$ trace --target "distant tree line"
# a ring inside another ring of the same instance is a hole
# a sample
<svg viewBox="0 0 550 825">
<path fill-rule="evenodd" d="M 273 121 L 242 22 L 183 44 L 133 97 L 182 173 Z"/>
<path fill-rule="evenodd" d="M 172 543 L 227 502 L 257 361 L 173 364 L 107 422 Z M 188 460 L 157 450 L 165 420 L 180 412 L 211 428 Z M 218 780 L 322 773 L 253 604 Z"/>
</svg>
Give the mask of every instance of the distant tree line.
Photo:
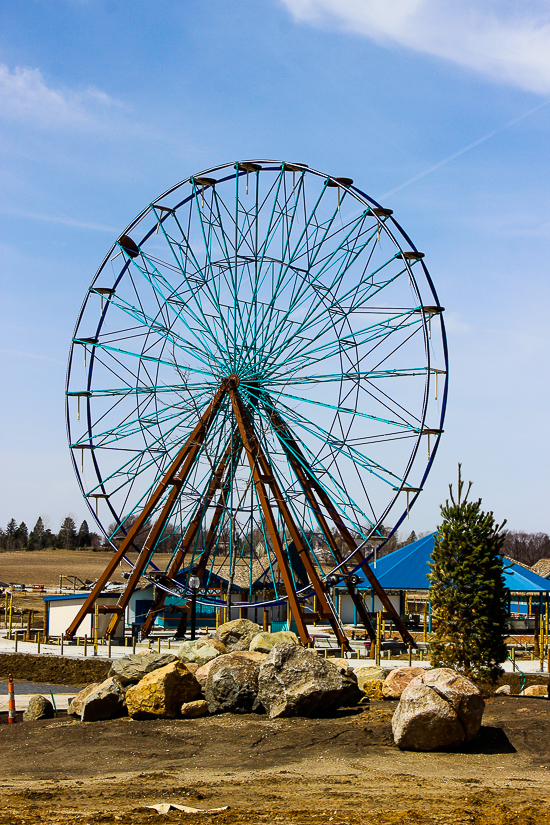
<svg viewBox="0 0 550 825">
<path fill-rule="evenodd" d="M 550 537 L 545 533 L 540 532 L 536 533 L 529 533 L 510 530 L 506 531 L 505 538 L 501 551 L 502 554 L 530 567 L 534 565 L 537 561 L 543 558 L 550 558 Z"/>
<path fill-rule="evenodd" d="M 58 533 L 53 532 L 50 528 L 45 526 L 43 518 L 39 517 L 33 529 L 29 532 L 26 523 L 22 522 L 18 525 L 15 519 L 11 519 L 5 529 L 0 528 L 0 552 L 21 551 L 37 551 L 49 549 L 82 550 L 99 550 L 103 544 L 99 534 L 89 531 L 88 521 L 84 520 L 77 531 L 75 521 L 68 515 L 63 521 Z"/>
</svg>

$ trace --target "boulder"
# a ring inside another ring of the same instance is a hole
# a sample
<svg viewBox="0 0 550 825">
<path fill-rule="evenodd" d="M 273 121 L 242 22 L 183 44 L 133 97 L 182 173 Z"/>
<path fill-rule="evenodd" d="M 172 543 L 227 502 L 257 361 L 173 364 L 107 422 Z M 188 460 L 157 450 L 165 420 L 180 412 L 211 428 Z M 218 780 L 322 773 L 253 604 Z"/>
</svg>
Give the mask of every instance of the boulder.
<svg viewBox="0 0 550 825">
<path fill-rule="evenodd" d="M 213 664 L 216 662 L 222 661 L 222 655 L 216 659 L 210 661 L 196 670 L 195 675 L 202 688 L 205 686 L 208 675 Z M 254 662 L 261 663 L 267 658 L 267 654 L 261 654 L 257 652 L 249 651 L 242 651 L 238 654 Z M 228 656 L 233 654 L 224 654 Z"/>
<path fill-rule="evenodd" d="M 335 709 L 342 707 L 353 707 L 358 704 L 365 694 L 358 686 L 358 681 L 353 668 L 350 666 L 349 661 L 343 658 L 336 657 L 328 660 L 337 667 L 344 680 L 344 686 L 342 692 L 331 707 Z"/>
<path fill-rule="evenodd" d="M 503 684 L 505 685 L 501 685 L 495 692 L 495 695 L 511 695 L 511 686 L 508 684 Z"/>
<path fill-rule="evenodd" d="M 365 696 L 370 699 L 383 699 L 383 684 L 387 675 L 387 671 L 377 666 L 364 666 L 354 670 L 357 680 L 359 689 L 362 690 Z"/>
<path fill-rule="evenodd" d="M 155 653 L 150 650 L 142 654 L 131 654 L 114 660 L 108 675 L 114 677 L 116 676 L 121 685 L 136 684 L 147 674 L 165 666 L 177 660 L 176 656 L 170 653 Z"/>
<path fill-rule="evenodd" d="M 270 653 L 275 644 L 282 643 L 287 643 L 300 644 L 297 635 L 290 631 L 280 631 L 272 633 L 266 632 L 261 632 L 254 636 L 250 644 L 249 650 L 267 654 Z"/>
<path fill-rule="evenodd" d="M 187 641 L 182 644 L 178 651 L 178 659 L 186 663 L 195 663 L 200 667 L 221 655 L 218 649 L 202 640 L 195 641 Z"/>
<path fill-rule="evenodd" d="M 258 693 L 258 676 L 261 663 L 242 653 L 236 652 L 222 656 L 211 663 L 204 687 L 204 694 L 210 713 L 230 712 L 235 713 L 249 713 L 259 710 Z"/>
<path fill-rule="evenodd" d="M 327 710 L 333 706 L 344 690 L 345 680 L 338 667 L 329 660 L 321 657 L 313 650 L 290 643 L 282 643 L 275 646 L 260 668 L 258 683 L 258 698 L 271 718 L 295 716 L 311 716 Z"/>
<path fill-rule="evenodd" d="M 205 638 L 203 643 L 211 646 L 215 648 L 220 654 L 224 654 L 228 652 L 225 645 L 220 640 L 216 638 L 214 634 L 208 634 Z"/>
<path fill-rule="evenodd" d="M 528 696 L 545 698 L 549 698 L 549 693 L 550 683 L 545 684 L 540 684 L 532 685 L 526 688 L 521 692 L 520 696 Z"/>
<path fill-rule="evenodd" d="M 184 718 L 199 718 L 208 715 L 208 703 L 204 700 L 196 700 L 189 702 L 183 703 L 181 707 L 181 716 Z"/>
<path fill-rule="evenodd" d="M 451 748 L 462 744 L 465 739 L 464 729 L 456 713 L 450 704 L 433 689 L 421 683 L 417 684 L 410 683 L 404 690 L 392 720 L 392 727 L 395 743 L 402 749 L 420 751 L 431 751 L 444 747 Z"/>
<path fill-rule="evenodd" d="M 97 686 L 95 690 L 90 692 L 82 702 L 81 713 L 80 717 L 82 721 L 96 721 L 105 720 L 125 715 L 125 693 L 123 689 L 113 677 L 109 677 L 103 682 Z"/>
<path fill-rule="evenodd" d="M 385 699 L 399 699 L 403 691 L 412 680 L 423 673 L 425 669 L 418 666 L 402 667 L 390 671 L 382 685 L 382 694 Z"/>
<path fill-rule="evenodd" d="M 43 719 L 54 718 L 54 709 L 51 701 L 41 695 L 34 695 L 29 701 L 27 708 L 23 715 L 23 721 L 37 721 Z"/>
<path fill-rule="evenodd" d="M 83 703 L 87 697 L 99 687 L 99 683 L 92 683 L 84 688 L 78 693 L 76 695 L 69 704 L 67 712 L 70 715 L 81 716 Z"/>
<path fill-rule="evenodd" d="M 261 627 L 257 624 L 246 619 L 238 619 L 224 623 L 218 627 L 215 633 L 215 638 L 220 641 L 225 645 L 227 652 L 245 651 L 249 649 L 250 644 L 253 638 L 261 631 Z"/>
<path fill-rule="evenodd" d="M 435 690 L 452 705 L 464 727 L 466 741 L 473 739 L 477 734 L 480 728 L 485 705 L 481 692 L 470 679 L 448 668 L 428 669 L 420 676 L 415 678 Z"/>
<path fill-rule="evenodd" d="M 199 665 L 195 662 L 189 662 L 185 663 L 187 668 L 191 673 L 195 674 L 199 668 Z"/>
<path fill-rule="evenodd" d="M 194 700 L 200 692 L 200 686 L 195 677 L 183 662 L 177 660 L 163 667 L 155 670 L 145 675 L 138 684 L 129 688 L 126 694 L 126 702 L 129 714 L 135 719 L 162 718 L 175 718 L 179 716 L 182 704 Z"/>
<path fill-rule="evenodd" d="M 392 720 L 392 729 L 396 744 L 403 749 L 425 751 L 456 747 L 473 738 L 479 730 L 484 708 L 484 701 L 479 690 L 472 681 L 448 668 L 441 668 L 427 671 L 411 680 L 403 692 Z"/>
</svg>

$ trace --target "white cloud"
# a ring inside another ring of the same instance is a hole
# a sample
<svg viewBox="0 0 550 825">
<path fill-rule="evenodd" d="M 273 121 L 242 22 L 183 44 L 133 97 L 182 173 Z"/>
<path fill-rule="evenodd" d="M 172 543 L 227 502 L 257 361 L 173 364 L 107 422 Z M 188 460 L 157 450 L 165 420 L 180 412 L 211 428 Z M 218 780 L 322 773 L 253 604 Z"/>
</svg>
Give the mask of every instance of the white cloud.
<svg viewBox="0 0 550 825">
<path fill-rule="evenodd" d="M 90 127 L 106 109 L 121 106 L 118 102 L 104 92 L 93 87 L 79 91 L 52 87 L 48 85 L 39 69 L 17 67 L 12 72 L 6 64 L 0 64 L 0 115 L 8 119 L 29 122 L 38 127 L 55 128 L 80 127 Z"/>
<path fill-rule="evenodd" d="M 515 85 L 538 94 L 550 94 L 550 0 L 532 0 L 528 3 L 520 0 L 415 0 L 282 0 L 297 20 L 324 25 L 334 25 L 347 31 L 366 36 L 385 45 L 395 44 L 442 58 L 474 70 L 500 81 Z"/>
</svg>

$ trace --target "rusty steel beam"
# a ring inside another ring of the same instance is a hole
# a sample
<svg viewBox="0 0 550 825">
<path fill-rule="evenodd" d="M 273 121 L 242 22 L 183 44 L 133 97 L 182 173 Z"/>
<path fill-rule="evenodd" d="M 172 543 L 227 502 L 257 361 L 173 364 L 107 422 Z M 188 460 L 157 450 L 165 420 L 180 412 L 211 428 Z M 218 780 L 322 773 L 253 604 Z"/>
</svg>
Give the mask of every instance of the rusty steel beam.
<svg viewBox="0 0 550 825">
<path fill-rule="evenodd" d="M 283 447 L 288 456 L 293 455 L 308 481 L 308 488 L 315 490 L 319 498 L 344 541 L 353 555 L 355 562 L 361 566 L 371 586 L 398 629 L 403 641 L 409 644 L 414 644 L 414 640 L 401 619 L 383 588 L 358 548 L 353 537 L 344 523 L 339 513 L 327 493 L 317 480 L 291 431 L 275 410 L 271 407 L 270 418 L 276 431 L 280 434 Z M 365 617 L 371 623 L 365 608 L 360 614 L 363 621 Z M 342 558 L 338 553 L 337 558 Z M 315 512 L 319 511 L 318 506 Z"/>
<path fill-rule="evenodd" d="M 92 611 L 98 596 L 131 545 L 135 537 L 151 516 L 166 490 L 172 485 L 168 498 L 172 505 L 177 498 L 184 480 L 191 468 L 195 457 L 203 442 L 209 428 L 222 403 L 227 391 L 227 383 L 223 382 L 210 404 L 151 495 L 148 501 L 109 562 L 65 634 L 66 639 L 72 639 L 86 614 Z M 145 546 L 140 553 L 133 572 L 127 583 L 124 593 L 117 606 L 126 605 L 148 561 L 149 551 L 145 552 Z M 112 634 L 120 619 L 119 611 L 113 610 L 113 618 L 105 635 Z M 167 505 L 164 506 L 162 513 L 149 534 L 146 545 L 151 544 L 152 531 L 162 533 L 155 529 L 166 513 Z M 166 521 L 166 517 L 161 526 L 163 530 Z M 139 566 L 139 575 L 135 572 Z"/>
<path fill-rule="evenodd" d="M 261 499 L 264 515 L 268 510 L 272 518 L 271 509 L 263 485 L 268 484 L 272 492 L 282 517 L 287 526 L 298 553 L 317 596 L 321 614 L 329 621 L 341 645 L 350 650 L 349 642 L 332 604 L 326 594 L 326 587 L 320 580 L 310 558 L 302 535 L 295 522 L 290 510 L 275 478 L 270 464 L 261 447 L 242 401 L 236 389 L 230 386 L 229 392 L 235 413 L 244 433 L 240 433 L 253 470 L 255 483 L 258 490 L 258 483 L 262 486 L 267 509 Z M 301 607 L 295 592 L 294 585 L 287 561 L 283 554 L 282 545 L 274 544 L 277 558 L 293 614 L 298 607 L 300 619 L 305 629 L 305 638 L 301 641 L 309 642 L 309 636 Z M 281 551 L 281 559 L 277 551 L 280 545 Z M 273 542 L 273 530 L 269 531 Z M 278 542 L 281 542 L 275 527 Z M 269 527 L 271 522 L 266 518 Z"/>
<path fill-rule="evenodd" d="M 300 483 L 311 508 L 315 515 L 317 522 L 333 553 L 338 562 L 342 561 L 341 555 L 338 546 L 316 499 L 314 491 L 307 475 L 299 461 L 282 439 L 281 443 L 289 461 Z M 358 613 L 371 641 L 376 641 L 376 631 L 361 596 L 350 582 L 346 578 L 345 581 L 348 592 L 353 601 Z M 344 563 L 341 568 L 343 573 L 347 578 L 349 572 L 347 567 Z"/>
<path fill-rule="evenodd" d="M 186 555 L 196 538 L 204 514 L 221 483 L 228 465 L 231 466 L 233 457 L 239 454 L 240 450 L 239 441 L 236 445 L 234 439 L 238 432 L 230 441 L 223 456 L 218 465 L 212 473 L 207 492 L 204 499 L 200 504 L 178 548 L 165 573 L 166 580 L 172 579 L 178 572 L 184 561 Z M 156 614 L 161 610 L 166 598 L 166 593 L 159 590 L 142 626 L 142 634 L 147 636 L 151 629 Z M 170 586 L 168 580 L 165 586 Z"/>
</svg>

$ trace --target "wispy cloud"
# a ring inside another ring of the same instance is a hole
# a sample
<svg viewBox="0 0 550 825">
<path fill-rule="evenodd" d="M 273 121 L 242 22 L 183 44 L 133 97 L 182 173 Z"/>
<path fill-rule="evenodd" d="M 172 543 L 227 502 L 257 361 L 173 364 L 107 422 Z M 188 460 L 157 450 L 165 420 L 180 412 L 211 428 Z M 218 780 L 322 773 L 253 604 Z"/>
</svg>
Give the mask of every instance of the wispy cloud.
<svg viewBox="0 0 550 825">
<path fill-rule="evenodd" d="M 23 210 L 6 208 L 1 210 L 3 214 L 34 220 L 43 221 L 60 225 L 64 225 L 72 227 L 97 231 L 101 231 L 110 233 L 114 235 L 117 231 L 116 228 L 111 227 L 101 224 L 77 220 L 66 216 L 50 214 L 44 214 Z"/>
<path fill-rule="evenodd" d="M 532 0 L 528 3 L 513 0 L 413 0 L 282 0 L 297 20 L 331 26 L 365 36 L 385 45 L 395 44 L 442 58 L 479 72 L 497 80 L 511 84 L 539 94 L 550 94 L 550 0 Z"/>
<path fill-rule="evenodd" d="M 37 127 L 53 129 L 71 127 L 75 128 L 90 127 L 109 109 L 120 108 L 121 103 L 99 89 L 92 87 L 77 91 L 61 87 L 55 88 L 47 83 L 41 71 L 36 68 L 25 68 L 17 67 L 12 71 L 6 64 L 0 64 L 0 115 L 5 119 L 28 122 Z"/>
</svg>

